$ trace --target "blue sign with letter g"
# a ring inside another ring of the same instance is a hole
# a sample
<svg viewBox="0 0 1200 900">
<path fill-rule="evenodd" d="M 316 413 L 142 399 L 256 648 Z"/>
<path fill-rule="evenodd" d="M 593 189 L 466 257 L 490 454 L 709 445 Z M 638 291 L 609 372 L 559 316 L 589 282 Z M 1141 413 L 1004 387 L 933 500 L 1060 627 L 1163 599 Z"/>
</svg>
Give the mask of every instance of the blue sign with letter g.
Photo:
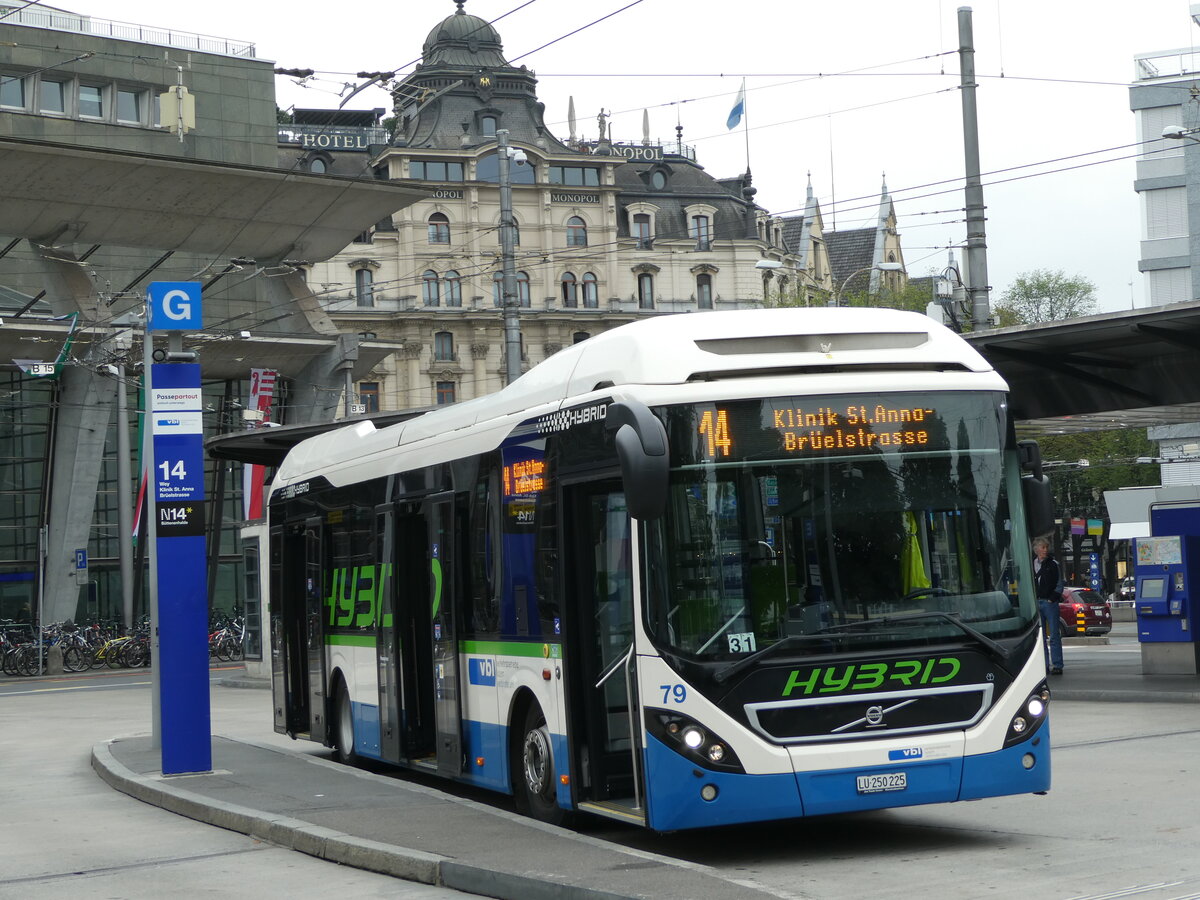
<svg viewBox="0 0 1200 900">
<path fill-rule="evenodd" d="M 148 328 L 153 331 L 177 330 L 196 331 L 202 330 L 201 300 L 201 282 L 151 282 L 148 287 L 148 297 L 150 314 Z"/>
</svg>

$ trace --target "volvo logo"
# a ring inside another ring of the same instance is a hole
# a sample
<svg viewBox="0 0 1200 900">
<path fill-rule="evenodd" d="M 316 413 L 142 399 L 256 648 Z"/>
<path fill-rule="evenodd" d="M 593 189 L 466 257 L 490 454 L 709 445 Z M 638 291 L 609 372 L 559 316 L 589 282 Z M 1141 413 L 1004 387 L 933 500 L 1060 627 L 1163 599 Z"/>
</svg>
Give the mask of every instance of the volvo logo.
<svg viewBox="0 0 1200 900">
<path fill-rule="evenodd" d="M 883 707 L 876 705 L 868 708 L 865 714 L 865 719 L 868 726 L 878 726 L 883 724 Z"/>
</svg>

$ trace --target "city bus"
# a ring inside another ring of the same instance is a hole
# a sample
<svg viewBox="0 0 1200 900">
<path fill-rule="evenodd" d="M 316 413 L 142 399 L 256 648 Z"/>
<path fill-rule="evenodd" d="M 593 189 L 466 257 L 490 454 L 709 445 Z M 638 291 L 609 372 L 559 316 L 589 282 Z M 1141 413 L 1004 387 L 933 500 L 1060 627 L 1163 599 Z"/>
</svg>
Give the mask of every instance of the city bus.
<svg viewBox="0 0 1200 900">
<path fill-rule="evenodd" d="M 277 471 L 269 501 L 269 586 L 275 730 L 330 746 L 341 761 L 377 760 L 513 795 L 518 810 L 551 823 L 582 811 L 662 831 L 1046 791 L 1050 786 L 1049 696 L 1029 550 L 1031 536 L 1048 529 L 1049 493 L 1034 443 L 1017 441 L 1002 377 L 962 338 L 923 315 L 882 309 L 790 308 L 677 314 L 636 321 L 562 349 L 493 395 L 437 409 L 388 427 L 353 422 L 296 444 Z"/>
</svg>

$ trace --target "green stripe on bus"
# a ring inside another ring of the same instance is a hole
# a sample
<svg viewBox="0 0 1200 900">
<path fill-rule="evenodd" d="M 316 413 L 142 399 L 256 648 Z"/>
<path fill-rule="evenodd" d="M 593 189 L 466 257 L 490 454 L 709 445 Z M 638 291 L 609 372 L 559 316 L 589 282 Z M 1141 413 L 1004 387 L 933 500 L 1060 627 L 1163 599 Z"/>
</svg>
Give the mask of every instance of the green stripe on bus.
<svg viewBox="0 0 1200 900">
<path fill-rule="evenodd" d="M 562 659 L 561 644 L 549 644 L 524 642 L 472 641 L 459 641 L 459 652 L 474 654 L 542 658 L 547 658 L 547 646 L 550 659 Z M 372 635 L 327 634 L 324 641 L 328 645 L 357 646 L 375 648 L 377 639 Z"/>
<path fill-rule="evenodd" d="M 560 644 L 551 644 L 520 642 L 475 641 L 461 641 L 459 645 L 460 652 L 487 655 L 514 656 L 524 657 L 547 658 L 546 646 L 549 648 L 549 658 L 559 659 L 562 655 Z"/>
<path fill-rule="evenodd" d="M 325 643 L 331 645 L 357 646 L 364 647 L 375 647 L 376 640 L 374 635 L 360 635 L 330 634 L 325 636 Z"/>
</svg>

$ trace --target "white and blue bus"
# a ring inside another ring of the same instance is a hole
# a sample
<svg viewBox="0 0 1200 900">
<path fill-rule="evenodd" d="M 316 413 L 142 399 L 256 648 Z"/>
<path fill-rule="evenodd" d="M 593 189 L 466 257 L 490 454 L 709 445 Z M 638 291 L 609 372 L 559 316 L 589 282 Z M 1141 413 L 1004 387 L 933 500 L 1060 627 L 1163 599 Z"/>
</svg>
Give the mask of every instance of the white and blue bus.
<svg viewBox="0 0 1200 900">
<path fill-rule="evenodd" d="M 269 505 L 269 576 L 276 731 L 331 745 L 340 759 L 370 758 L 514 795 L 518 809 L 553 823 L 570 811 L 588 811 L 660 831 L 1044 791 L 1050 786 L 1049 695 L 1029 554 L 1030 538 L 1044 530 L 1050 503 L 1035 445 L 1016 441 L 1003 379 L 961 338 L 922 315 L 888 310 L 819 308 L 716 312 L 658 317 L 620 327 L 560 351 L 499 392 L 378 429 L 365 420 L 309 439 L 292 449 L 275 477 Z"/>
</svg>

